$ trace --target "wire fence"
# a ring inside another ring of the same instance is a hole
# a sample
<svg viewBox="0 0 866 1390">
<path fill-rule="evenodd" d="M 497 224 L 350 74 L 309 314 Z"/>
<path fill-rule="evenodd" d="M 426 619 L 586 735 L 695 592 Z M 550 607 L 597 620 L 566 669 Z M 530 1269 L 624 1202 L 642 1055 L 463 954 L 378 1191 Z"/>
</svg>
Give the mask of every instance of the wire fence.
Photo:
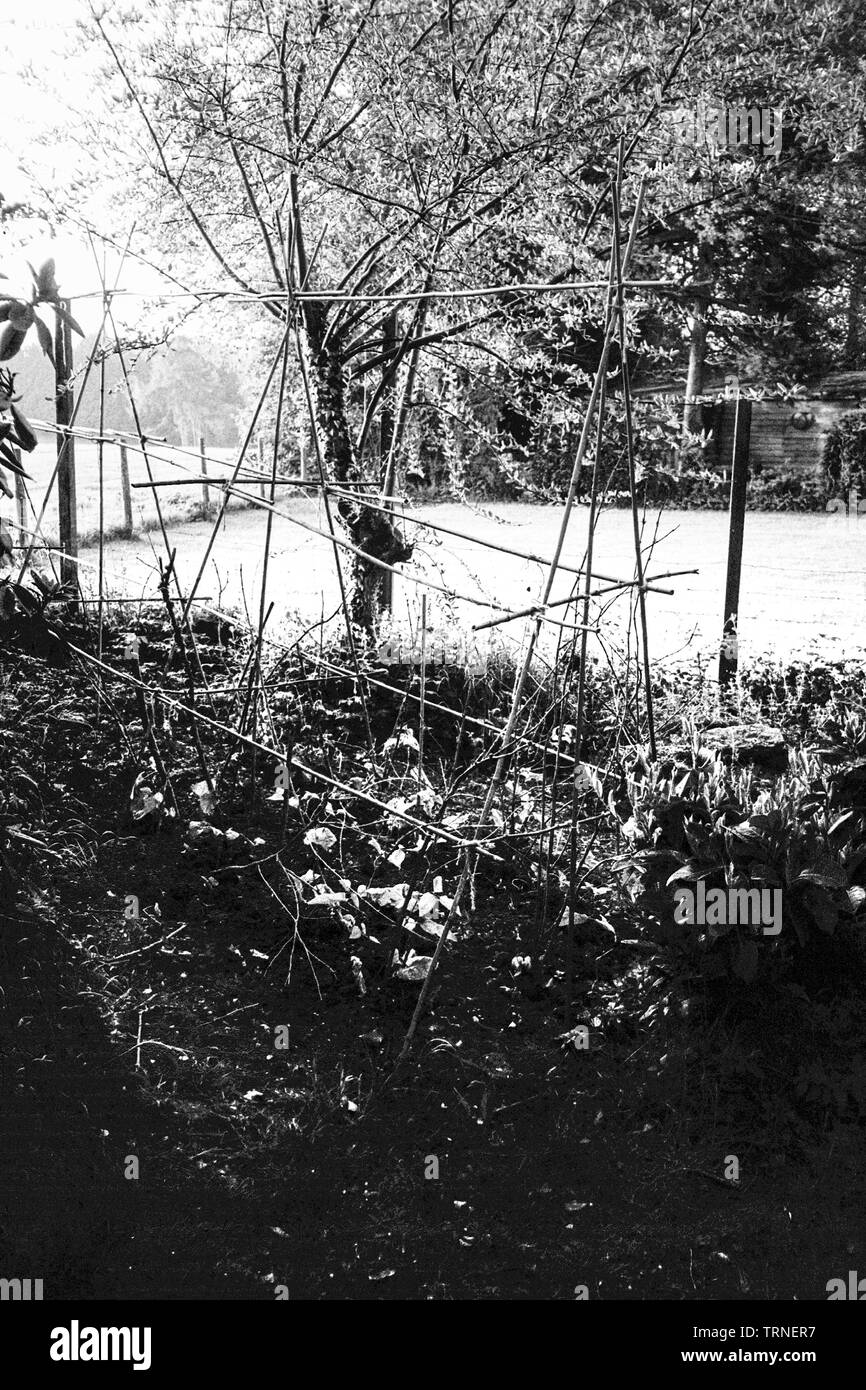
<svg viewBox="0 0 866 1390">
<path fill-rule="evenodd" d="M 488 607 L 491 614 L 522 610 L 536 589 L 555 538 L 556 510 L 529 503 L 503 503 L 475 510 L 464 500 L 415 505 L 400 499 L 394 513 L 417 546 L 411 565 L 398 567 L 390 624 L 395 663 L 418 648 L 421 587 L 430 589 L 431 651 L 441 639 L 456 653 L 455 625 L 466 630 L 479 619 L 473 609 Z M 866 515 L 855 510 L 813 514 L 750 513 L 746 522 L 739 632 L 741 654 L 794 655 L 811 643 L 838 657 L 865 644 L 857 635 L 866 629 Z M 656 570 L 692 570 L 651 586 L 652 657 L 659 662 L 690 650 L 707 662 L 718 645 L 728 534 L 726 513 L 665 510 L 662 514 L 653 556 Z M 271 558 L 290 579 L 277 593 L 278 614 L 309 621 L 334 608 L 340 597 L 321 491 L 309 481 L 283 480 L 274 517 Z M 237 451 L 206 449 L 207 483 L 202 482 L 200 450 L 153 442 L 146 450 L 160 489 L 166 521 L 179 544 L 178 565 L 193 576 L 209 533 L 208 514 L 215 511 Z M 154 594 L 154 573 L 141 574 L 140 554 L 151 552 L 143 533 L 157 528 L 155 490 L 148 482 L 144 449 L 131 438 L 125 440 L 135 541 L 126 540 L 119 443 L 112 437 L 103 448 L 103 524 L 106 541 L 106 575 L 111 592 Z M 259 505 L 265 476 L 255 463 L 243 469 L 233 490 L 214 560 L 213 578 L 230 608 L 240 605 L 242 582 L 254 592 L 261 582 L 264 511 Z M 97 440 L 91 431 L 76 432 L 76 480 L 79 544 L 85 556 L 97 548 L 99 532 L 99 465 Z M 620 508 L 604 511 L 596 524 L 601 559 L 595 587 L 627 580 L 633 559 L 629 514 Z M 576 508 L 574 542 L 563 558 L 553 600 L 562 600 L 579 568 L 589 509 Z M 38 515 L 51 476 L 45 448 L 32 457 L 28 495 Z M 41 533 L 56 546 L 59 539 L 56 504 L 47 509 Z M 46 446 L 56 437 L 56 426 L 34 421 Z M 659 512 L 647 511 L 647 534 L 656 529 Z M 223 564 L 223 547 L 231 547 L 231 564 Z M 617 626 L 616 610 L 607 620 Z"/>
</svg>

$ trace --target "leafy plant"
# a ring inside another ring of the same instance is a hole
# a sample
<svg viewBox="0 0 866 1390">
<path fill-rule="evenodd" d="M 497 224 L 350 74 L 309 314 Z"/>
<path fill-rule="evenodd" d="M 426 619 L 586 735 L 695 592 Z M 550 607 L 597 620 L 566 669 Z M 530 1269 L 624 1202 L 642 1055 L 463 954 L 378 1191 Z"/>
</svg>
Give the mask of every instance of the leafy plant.
<svg viewBox="0 0 866 1390">
<path fill-rule="evenodd" d="M 835 494 L 845 496 L 852 485 L 857 485 L 861 493 L 866 491 L 866 415 L 859 411 L 845 415 L 836 423 L 827 440 L 824 455 L 824 466 Z"/>
<path fill-rule="evenodd" d="M 31 265 L 32 287 L 29 299 L 7 297 L 0 300 L 0 362 L 8 362 L 20 352 L 30 331 L 34 329 L 44 354 L 54 363 L 51 330 L 36 310 L 43 305 L 49 306 L 60 321 L 83 336 L 83 332 L 61 301 L 55 273 L 55 261 L 49 258 L 37 270 Z M 46 655 L 58 638 L 45 627 L 44 611 L 49 599 L 60 594 L 59 587 L 46 576 L 35 573 L 26 585 L 7 576 L 0 577 L 0 638 L 5 638 L 28 622 L 32 628 L 28 640 L 30 646 Z M 38 445 L 37 436 L 19 405 L 20 397 L 15 392 L 15 375 L 6 368 L 0 368 L 0 491 L 9 498 L 15 496 L 5 477 L 5 468 L 24 478 L 30 478 L 21 464 L 19 451 L 32 453 Z M 8 525 L 0 520 L 0 569 L 7 569 L 12 563 L 13 545 Z"/>
<path fill-rule="evenodd" d="M 673 889 L 678 885 L 703 883 L 706 889 L 781 889 L 784 916 L 781 949 L 786 957 L 793 939 L 803 948 L 816 932 L 832 934 L 842 919 L 857 916 L 866 902 L 866 814 L 842 805 L 832 775 L 816 756 L 794 752 L 789 772 L 763 785 L 751 769 L 729 770 L 718 757 L 713 758 L 694 736 L 690 766 L 679 765 L 666 772 L 657 767 L 629 783 L 629 815 L 621 826 L 630 851 L 621 866 L 622 881 L 633 900 L 659 918 L 663 940 L 684 946 L 689 954 L 705 955 L 728 937 L 727 968 L 747 979 L 755 977 L 763 955 L 774 949 L 772 939 L 754 941 L 745 955 L 741 928 L 731 923 L 709 926 L 703 933 L 673 920 Z"/>
</svg>

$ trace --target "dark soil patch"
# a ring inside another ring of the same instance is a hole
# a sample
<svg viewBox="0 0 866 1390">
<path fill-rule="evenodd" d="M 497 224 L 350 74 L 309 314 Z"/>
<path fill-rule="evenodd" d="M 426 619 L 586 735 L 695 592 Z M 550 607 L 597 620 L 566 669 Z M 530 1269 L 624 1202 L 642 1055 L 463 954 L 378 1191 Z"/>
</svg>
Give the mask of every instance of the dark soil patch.
<svg viewBox="0 0 866 1390">
<path fill-rule="evenodd" d="M 589 1027 L 588 1051 L 565 1038 L 564 937 L 555 924 L 562 903 L 550 901 L 545 969 L 525 974 L 520 960 L 539 929 L 535 886 L 519 862 L 480 874 L 472 923 L 452 944 L 408 1066 L 392 1073 L 419 987 L 390 977 L 387 924 L 370 915 L 366 936 L 354 941 L 338 910 L 294 904 L 275 852 L 299 876 L 321 861 L 304 842 L 303 794 L 294 820 L 272 796 L 273 766 L 244 753 L 230 768 L 215 825 L 241 838 L 190 841 L 189 821 L 207 821 L 191 788 L 202 778 L 187 721 L 154 722 L 182 814 L 130 817 L 130 789 L 150 774 L 134 695 L 117 683 L 98 705 L 92 683 L 76 666 L 60 671 L 21 655 L 5 669 L 3 804 L 0 1201 L 0 1270 L 45 1280 L 46 1298 L 273 1298 L 281 1285 L 295 1298 L 572 1298 L 581 1285 L 592 1299 L 823 1299 L 827 1281 L 863 1264 L 865 1188 L 861 1159 L 866 1097 L 856 1087 L 863 977 L 826 980 L 813 996 L 786 988 L 728 999 L 683 978 L 678 961 L 640 937 L 640 923 L 615 920 L 619 939 L 589 917 L 577 942 L 572 1019 Z M 359 741 L 357 709 L 349 721 L 323 700 L 318 724 L 304 735 L 304 754 L 349 777 L 348 741 Z M 388 827 L 372 816 L 362 834 L 346 830 L 342 867 L 386 886 L 407 876 L 420 852 L 393 871 L 368 845 Z M 230 685 L 243 663 L 202 640 L 212 684 Z M 169 657 L 165 632 L 154 626 L 144 675 L 153 678 Z M 208 729 L 201 735 L 209 765 L 222 766 L 234 748 Z M 454 876 L 450 849 L 431 855 L 424 872 Z M 805 1065 L 816 1067 L 813 1090 L 793 1084 Z M 165 676 L 183 698 L 183 673 L 169 664 Z M 739 1183 L 724 1180 L 730 1155 L 739 1161 Z M 351 956 L 362 960 L 363 995 Z"/>
</svg>

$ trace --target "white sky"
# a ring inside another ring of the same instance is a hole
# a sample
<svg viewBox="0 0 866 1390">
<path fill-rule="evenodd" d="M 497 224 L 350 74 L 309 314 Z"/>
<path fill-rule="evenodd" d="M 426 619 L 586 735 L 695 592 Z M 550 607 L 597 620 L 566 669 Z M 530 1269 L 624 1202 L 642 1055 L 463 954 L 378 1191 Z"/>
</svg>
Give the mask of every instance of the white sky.
<svg viewBox="0 0 866 1390">
<path fill-rule="evenodd" d="M 60 140 L 46 146 L 38 143 L 59 128 L 75 129 L 77 114 L 92 104 L 96 69 L 104 56 L 96 50 L 87 51 L 76 30 L 76 22 L 90 18 L 88 0 L 0 0 L 0 191 L 8 202 L 24 199 L 36 204 L 41 201 L 27 173 L 49 182 L 65 180 L 74 149 Z M 60 228 L 52 238 L 39 223 L 13 233 L 22 246 L 20 255 L 0 238 L 0 269 L 8 277 L 10 289 L 26 292 L 30 284 L 24 258 L 36 264 L 53 255 L 62 292 L 77 297 L 73 312 L 86 329 L 96 329 L 101 317 L 100 298 L 83 299 L 84 294 L 98 295 L 101 281 L 87 236 Z M 127 260 L 120 281 L 121 288 L 156 293 L 160 283 L 158 276 Z M 141 301 L 119 298 L 115 306 L 117 320 L 133 320 Z M 113 285 L 119 257 L 109 249 L 106 262 L 108 284 Z M 98 209 L 88 209 L 92 221 L 99 223 Z"/>
</svg>

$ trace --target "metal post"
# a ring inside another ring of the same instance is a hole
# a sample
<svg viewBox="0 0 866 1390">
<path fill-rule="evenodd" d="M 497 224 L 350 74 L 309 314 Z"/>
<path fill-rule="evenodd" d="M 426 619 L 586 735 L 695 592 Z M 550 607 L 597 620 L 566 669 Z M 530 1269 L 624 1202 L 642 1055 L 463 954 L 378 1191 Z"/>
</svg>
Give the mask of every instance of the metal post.
<svg viewBox="0 0 866 1390">
<path fill-rule="evenodd" d="M 383 491 L 382 501 L 390 511 L 394 505 L 389 500 L 394 490 L 394 481 L 390 471 L 390 456 L 395 427 L 394 410 L 395 388 L 393 383 L 383 394 L 381 409 L 379 439 L 380 481 Z M 397 309 L 388 314 L 383 327 L 383 350 L 393 355 L 397 347 Z M 389 570 L 382 573 L 381 600 L 384 609 L 390 612 L 393 606 L 393 576 Z M 393 369 L 390 355 L 382 365 L 383 381 Z"/>
<path fill-rule="evenodd" d="M 719 664 L 719 684 L 726 687 L 735 678 L 738 664 L 738 617 L 748 474 L 751 413 L 751 402 L 740 397 L 738 389 L 735 407 L 729 522 L 729 539 L 722 640 Z"/>
<path fill-rule="evenodd" d="M 418 748 L 418 778 L 419 796 L 423 785 L 423 766 L 426 713 L 425 707 L 426 695 L 427 635 L 427 593 L 422 591 L 421 600 L 420 679 L 420 698 Z"/>
</svg>

